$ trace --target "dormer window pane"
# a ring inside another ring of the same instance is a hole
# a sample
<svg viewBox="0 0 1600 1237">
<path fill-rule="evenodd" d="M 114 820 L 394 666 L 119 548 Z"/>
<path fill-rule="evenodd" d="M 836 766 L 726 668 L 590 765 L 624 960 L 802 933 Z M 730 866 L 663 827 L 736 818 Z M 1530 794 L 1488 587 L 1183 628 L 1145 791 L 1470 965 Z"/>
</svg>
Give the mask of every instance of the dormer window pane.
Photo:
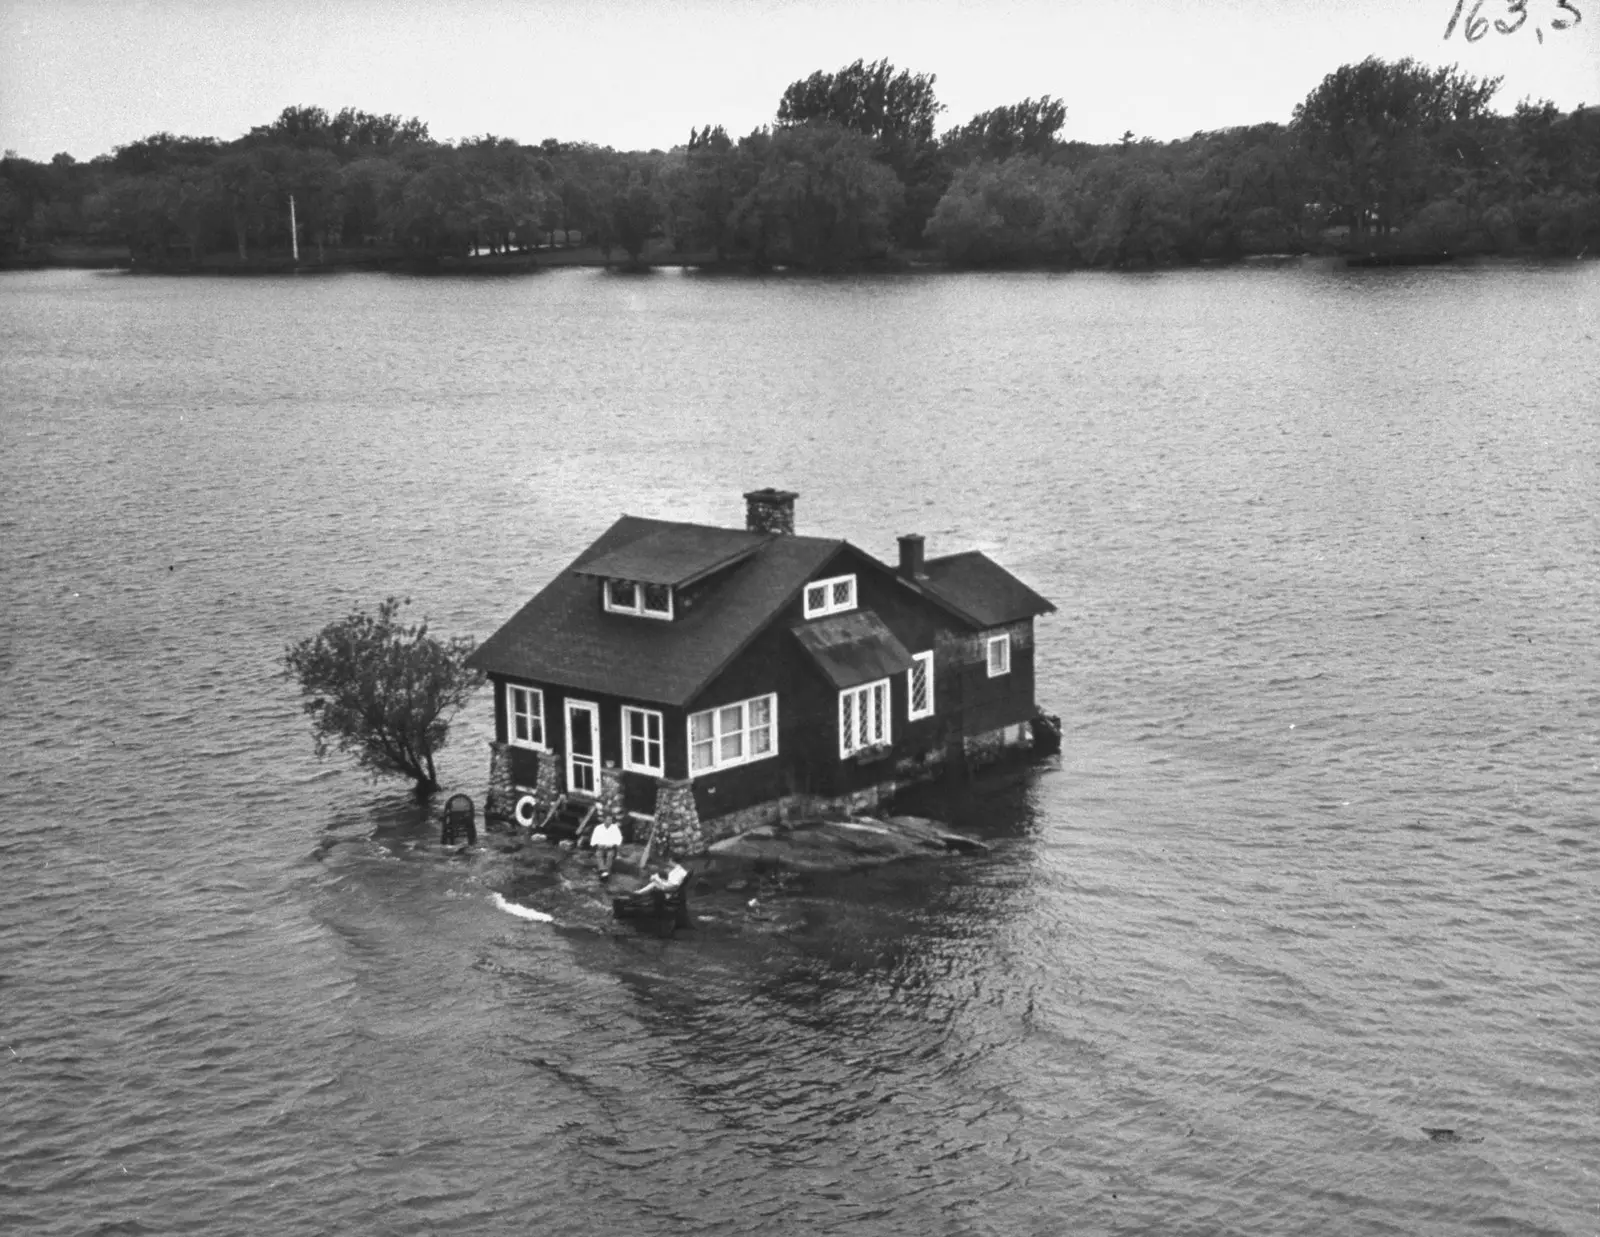
<svg viewBox="0 0 1600 1237">
<path fill-rule="evenodd" d="M 657 620 L 673 620 L 673 590 L 670 585 L 651 583 L 640 584 L 634 581 L 617 578 L 608 578 L 603 581 L 602 590 L 603 608 L 609 612 L 648 617 Z"/>
<path fill-rule="evenodd" d="M 803 597 L 805 618 L 812 619 L 855 609 L 857 604 L 857 589 L 856 576 L 852 574 L 812 582 L 807 585 Z"/>
</svg>

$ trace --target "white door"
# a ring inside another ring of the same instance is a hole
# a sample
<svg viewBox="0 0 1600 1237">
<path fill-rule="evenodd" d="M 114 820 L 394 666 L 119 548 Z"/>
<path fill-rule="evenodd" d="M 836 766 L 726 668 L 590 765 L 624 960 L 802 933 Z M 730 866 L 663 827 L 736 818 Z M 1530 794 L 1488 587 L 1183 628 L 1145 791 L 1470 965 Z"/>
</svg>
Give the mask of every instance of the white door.
<svg viewBox="0 0 1600 1237">
<path fill-rule="evenodd" d="M 566 768 L 568 793 L 594 798 L 597 792 L 599 749 L 599 714 L 597 704 L 569 699 L 566 703 Z"/>
</svg>

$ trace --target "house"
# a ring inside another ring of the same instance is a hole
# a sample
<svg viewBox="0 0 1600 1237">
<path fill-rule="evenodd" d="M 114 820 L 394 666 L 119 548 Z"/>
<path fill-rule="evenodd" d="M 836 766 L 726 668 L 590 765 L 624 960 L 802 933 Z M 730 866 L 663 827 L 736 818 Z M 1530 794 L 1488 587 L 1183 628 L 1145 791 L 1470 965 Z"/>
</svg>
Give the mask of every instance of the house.
<svg viewBox="0 0 1600 1237">
<path fill-rule="evenodd" d="M 496 716 L 486 817 L 536 824 L 570 798 L 590 802 L 600 815 L 653 831 L 658 845 L 692 855 L 713 840 L 783 816 L 866 805 L 957 760 L 977 764 L 1030 742 L 1036 716 L 1033 620 L 1055 607 L 979 551 L 925 559 L 922 536 L 900 537 L 898 567 L 890 567 L 844 540 L 794 534 L 794 493 L 764 488 L 748 494 L 744 529 L 623 516 L 483 644 L 470 659 L 493 683 Z"/>
</svg>

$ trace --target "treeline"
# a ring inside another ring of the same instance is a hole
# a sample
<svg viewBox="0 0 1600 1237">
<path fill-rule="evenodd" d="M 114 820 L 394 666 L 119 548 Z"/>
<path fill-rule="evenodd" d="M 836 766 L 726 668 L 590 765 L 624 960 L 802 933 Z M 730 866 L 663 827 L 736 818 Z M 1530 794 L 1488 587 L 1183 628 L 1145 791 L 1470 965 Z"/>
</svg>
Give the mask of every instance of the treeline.
<svg viewBox="0 0 1600 1237">
<path fill-rule="evenodd" d="M 1508 116 L 1489 110 L 1500 79 L 1474 79 L 1451 70 L 1371 59 L 1330 73 L 1296 109 L 1290 125 L 1264 124 L 1161 143 L 1128 135 L 1110 146 L 1062 141 L 1067 108 L 1049 95 L 995 108 L 939 134 L 935 77 L 862 61 L 790 84 L 779 101 L 774 122 L 738 139 L 709 124 L 672 151 L 629 152 L 548 139 L 535 146 L 491 135 L 441 144 L 419 119 L 295 106 L 235 141 L 156 134 L 83 164 L 62 153 L 45 165 L 8 154 L 0 164 L 0 252 L 16 260 L 55 245 L 126 245 L 138 259 L 160 264 L 288 251 L 291 196 L 298 241 L 308 262 L 360 248 L 432 259 L 583 244 L 639 262 L 648 252 L 753 267 L 846 268 L 922 250 L 956 265 L 1150 267 L 1267 253 L 1382 248 L 1563 254 L 1600 251 L 1600 109 L 1523 102 Z"/>
</svg>

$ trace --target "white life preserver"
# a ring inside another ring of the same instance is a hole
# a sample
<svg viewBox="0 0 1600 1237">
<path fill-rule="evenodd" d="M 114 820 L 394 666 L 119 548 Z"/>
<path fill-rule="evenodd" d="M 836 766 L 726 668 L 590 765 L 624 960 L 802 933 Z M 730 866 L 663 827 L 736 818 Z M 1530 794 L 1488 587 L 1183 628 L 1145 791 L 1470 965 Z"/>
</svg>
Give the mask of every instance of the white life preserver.
<svg viewBox="0 0 1600 1237">
<path fill-rule="evenodd" d="M 519 825 L 525 828 L 531 828 L 535 822 L 538 805 L 534 795 L 526 794 L 517 800 L 514 810 L 514 816 Z"/>
</svg>

